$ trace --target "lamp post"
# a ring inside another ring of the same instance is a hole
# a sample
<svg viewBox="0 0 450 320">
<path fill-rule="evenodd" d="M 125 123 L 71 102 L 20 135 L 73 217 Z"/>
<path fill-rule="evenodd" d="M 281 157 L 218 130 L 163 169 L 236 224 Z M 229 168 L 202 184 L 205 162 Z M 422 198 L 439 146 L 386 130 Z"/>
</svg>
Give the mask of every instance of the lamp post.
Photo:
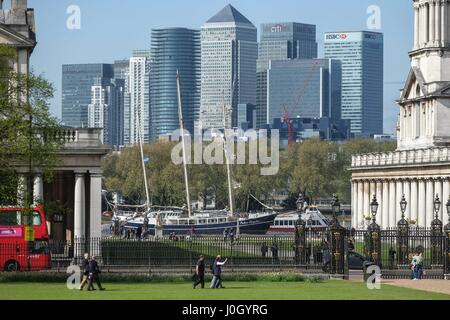
<svg viewBox="0 0 450 320">
<path fill-rule="evenodd" d="M 333 196 L 332 208 L 333 220 L 333 224 L 338 224 L 337 216 L 340 212 L 340 210 L 341 204 L 340 204 L 338 196 L 335 193 Z"/>
<path fill-rule="evenodd" d="M 437 221 L 439 218 L 439 213 L 441 208 L 441 204 L 442 204 L 439 198 L 439 196 L 440 195 L 436 194 L 436 197 L 433 204 L 434 204 L 435 218 Z"/>
<path fill-rule="evenodd" d="M 379 204 L 377 201 L 376 195 L 373 195 L 373 198 L 371 204 L 370 203 L 372 218 L 372 220 L 375 224 L 376 220 L 376 215 L 378 210 Z"/>
<path fill-rule="evenodd" d="M 405 217 L 405 214 L 408 203 L 406 200 L 405 195 L 403 195 L 400 203 L 400 206 L 402 214 L 402 219 L 406 218 Z"/>
</svg>

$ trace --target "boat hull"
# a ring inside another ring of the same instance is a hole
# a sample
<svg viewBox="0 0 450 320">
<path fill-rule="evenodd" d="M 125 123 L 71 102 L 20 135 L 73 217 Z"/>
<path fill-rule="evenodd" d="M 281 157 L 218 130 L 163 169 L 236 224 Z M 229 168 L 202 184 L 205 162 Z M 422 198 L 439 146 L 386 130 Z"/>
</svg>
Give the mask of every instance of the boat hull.
<svg viewBox="0 0 450 320">
<path fill-rule="evenodd" d="M 180 225 L 172 224 L 166 224 L 162 226 L 163 235 L 169 235 L 174 232 L 177 235 L 205 234 L 218 235 L 222 235 L 225 229 L 234 229 L 236 232 L 237 226 L 237 221 L 229 221 L 231 222 L 226 222 L 211 224 Z M 274 221 L 276 214 L 270 214 L 272 215 L 262 216 L 257 218 L 242 220 L 239 221 L 240 234 L 265 234 Z M 137 228 L 143 225 L 140 223 L 129 222 L 125 227 L 132 228 Z M 149 235 L 155 235 L 155 225 L 149 224 Z"/>
</svg>

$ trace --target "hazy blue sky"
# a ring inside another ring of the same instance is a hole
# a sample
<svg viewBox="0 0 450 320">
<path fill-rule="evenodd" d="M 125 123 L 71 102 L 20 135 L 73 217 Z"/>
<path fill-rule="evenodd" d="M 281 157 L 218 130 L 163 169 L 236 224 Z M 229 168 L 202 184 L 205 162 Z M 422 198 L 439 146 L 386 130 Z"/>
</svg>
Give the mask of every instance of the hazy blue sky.
<svg viewBox="0 0 450 320">
<path fill-rule="evenodd" d="M 384 115 L 386 132 L 393 132 L 398 110 L 395 101 L 398 97 L 409 70 L 409 59 L 407 54 L 413 44 L 413 13 L 411 0 L 243 0 L 226 1 L 222 0 L 126 0 L 29 0 L 29 7 L 35 8 L 38 45 L 32 57 L 32 67 L 36 73 L 45 75 L 54 84 L 57 91 L 51 107 L 52 112 L 59 117 L 61 113 L 61 65 L 67 63 L 88 63 L 99 62 L 110 63 L 114 60 L 129 57 L 132 49 L 150 48 L 150 33 L 152 28 L 169 27 L 179 27 L 200 28 L 203 23 L 229 2 L 258 27 L 261 23 L 291 21 L 317 24 L 317 37 L 319 44 L 319 57 L 323 56 L 323 33 L 329 31 L 343 31 L 366 30 L 367 8 L 371 5 L 378 5 L 381 9 L 382 27 L 380 31 L 385 34 L 385 66 Z M 81 9 L 81 30 L 69 30 L 65 25 L 69 15 L 65 12 L 70 5 L 78 5 Z"/>
</svg>

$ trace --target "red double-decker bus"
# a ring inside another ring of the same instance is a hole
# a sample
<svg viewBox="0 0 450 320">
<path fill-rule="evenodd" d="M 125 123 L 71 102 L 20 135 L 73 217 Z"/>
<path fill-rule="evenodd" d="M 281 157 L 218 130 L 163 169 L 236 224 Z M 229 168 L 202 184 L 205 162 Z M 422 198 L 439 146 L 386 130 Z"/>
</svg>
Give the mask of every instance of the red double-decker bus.
<svg viewBox="0 0 450 320">
<path fill-rule="evenodd" d="M 49 238 L 45 213 L 41 205 L 30 209 L 14 207 L 0 207 L 0 270 L 7 271 L 36 271 L 50 269 L 51 265 L 51 261 L 48 241 Z M 32 239 L 27 239 L 26 232 L 32 235 Z"/>
</svg>

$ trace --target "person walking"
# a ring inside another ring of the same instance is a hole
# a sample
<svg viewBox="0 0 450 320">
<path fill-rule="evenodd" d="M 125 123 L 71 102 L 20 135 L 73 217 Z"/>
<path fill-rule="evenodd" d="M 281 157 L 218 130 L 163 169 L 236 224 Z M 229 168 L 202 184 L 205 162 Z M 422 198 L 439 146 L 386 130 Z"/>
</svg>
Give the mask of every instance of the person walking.
<svg viewBox="0 0 450 320">
<path fill-rule="evenodd" d="M 234 243 L 234 230 L 233 227 L 230 231 L 229 236 L 231 244 L 232 243 Z"/>
<path fill-rule="evenodd" d="M 222 263 L 221 258 L 221 257 L 222 256 L 218 255 L 215 260 L 213 266 L 213 277 L 210 288 L 224 288 L 222 284 L 222 278 L 221 273 L 222 275 L 222 271 L 221 267 L 227 262 L 227 259 L 225 259 Z"/>
<path fill-rule="evenodd" d="M 267 247 L 266 243 L 263 243 L 261 247 L 261 253 L 262 257 L 266 257 L 268 252 L 268 245 Z"/>
<path fill-rule="evenodd" d="M 412 264 L 412 268 L 413 280 L 421 280 L 423 275 L 423 258 L 422 253 L 417 252 L 416 255 L 413 256 L 411 266 Z"/>
<path fill-rule="evenodd" d="M 88 281 L 89 275 L 89 254 L 85 252 L 84 257 L 81 263 L 81 271 L 83 275 L 83 278 L 81 283 L 79 289 L 81 292 Z"/>
<path fill-rule="evenodd" d="M 223 238 L 224 242 L 226 242 L 229 234 L 228 233 L 228 229 L 224 229 L 223 234 Z"/>
<path fill-rule="evenodd" d="M 193 286 L 194 290 L 200 283 L 202 289 L 204 288 L 205 282 L 205 259 L 203 255 L 200 255 L 199 259 L 196 266 L 196 278 L 194 282 Z"/>
<path fill-rule="evenodd" d="M 90 291 L 95 290 L 93 286 L 93 282 L 95 281 L 100 291 L 106 290 L 102 286 L 99 278 L 100 270 L 95 256 L 92 256 L 90 261 L 89 264 L 88 271 L 89 269 L 89 282 L 88 289 L 86 290 Z"/>
<path fill-rule="evenodd" d="M 278 261 L 278 247 L 277 243 L 274 242 L 271 247 L 271 249 L 273 260 Z"/>
</svg>

